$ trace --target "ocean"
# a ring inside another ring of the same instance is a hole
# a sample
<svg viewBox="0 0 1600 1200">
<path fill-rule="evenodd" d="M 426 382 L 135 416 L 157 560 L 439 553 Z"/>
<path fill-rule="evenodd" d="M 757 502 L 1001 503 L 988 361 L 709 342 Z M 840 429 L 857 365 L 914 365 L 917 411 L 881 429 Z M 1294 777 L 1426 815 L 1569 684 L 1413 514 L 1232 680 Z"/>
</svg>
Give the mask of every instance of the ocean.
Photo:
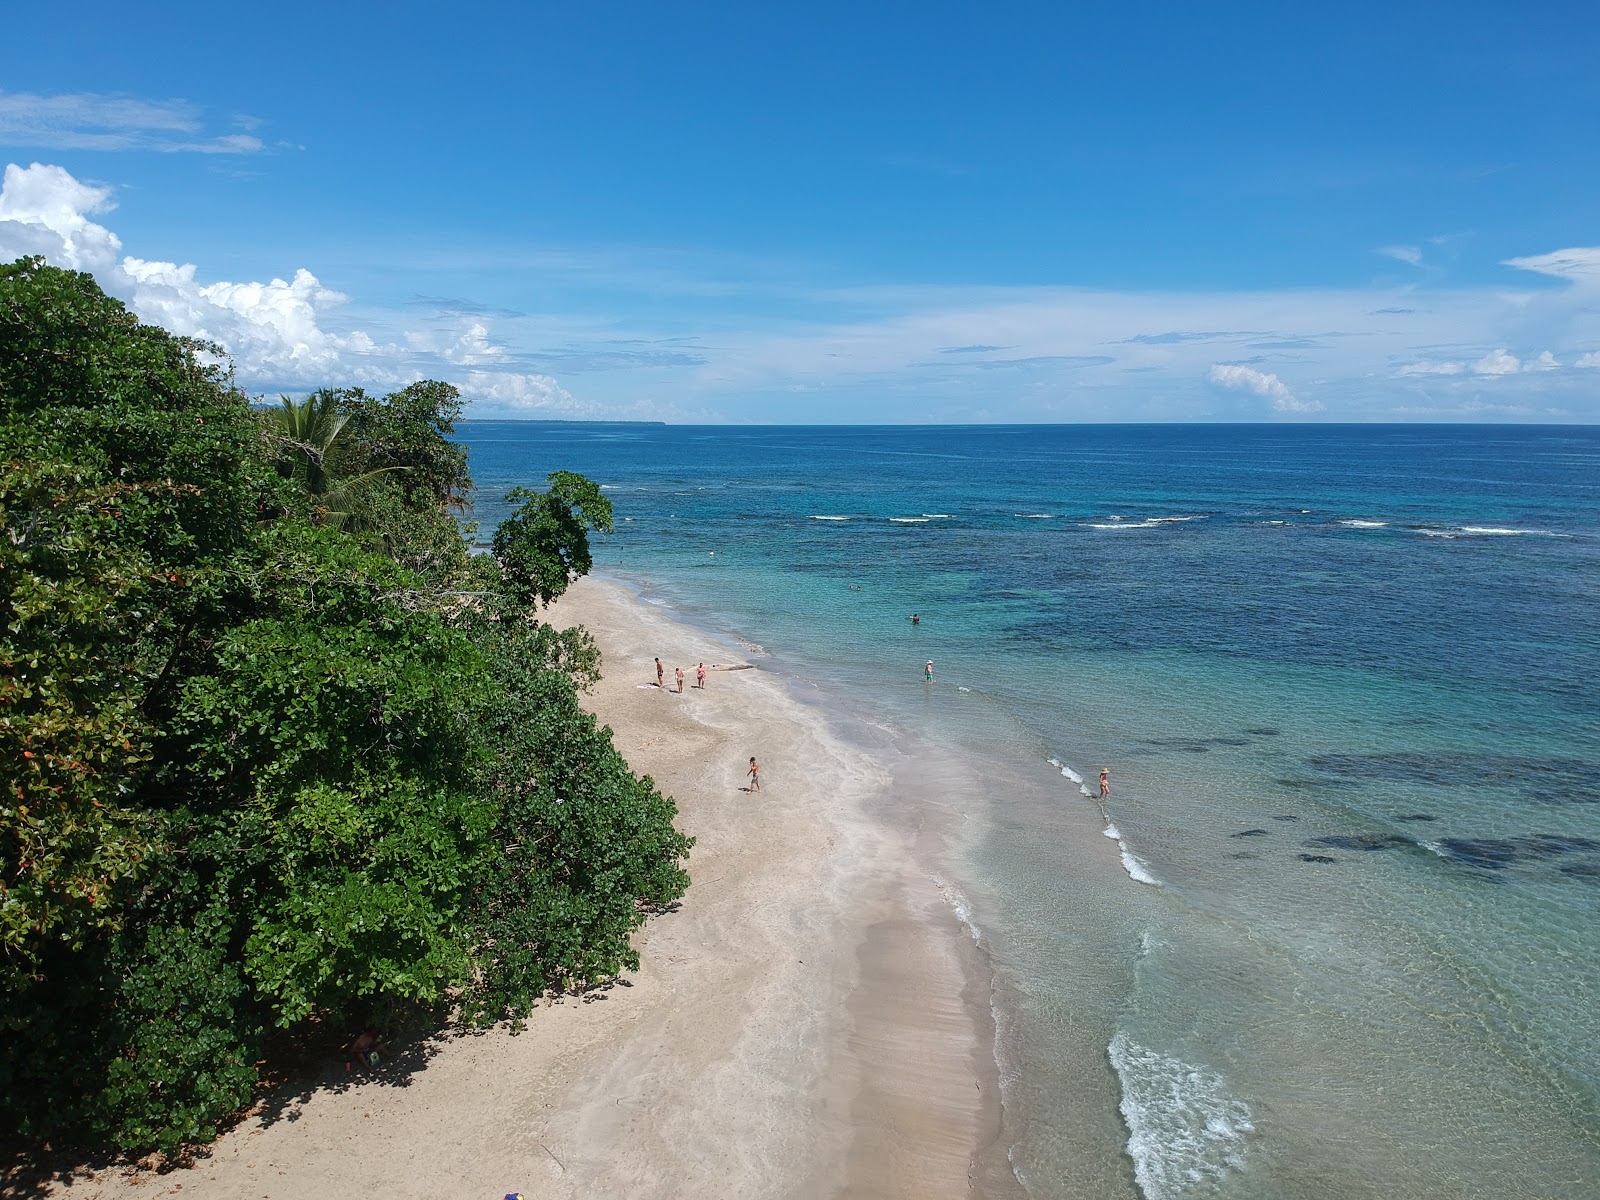
<svg viewBox="0 0 1600 1200">
<path fill-rule="evenodd" d="M 1600 1197 L 1600 428 L 1356 426 L 713 427 L 465 422 L 483 536 L 505 512 L 505 491 L 567 468 L 598 480 L 615 506 L 616 533 L 596 541 L 596 571 L 739 641 L 762 662 L 928 749 L 921 794 L 955 824 L 949 886 L 991 960 L 1011 1166 L 1034 1198 Z"/>
</svg>

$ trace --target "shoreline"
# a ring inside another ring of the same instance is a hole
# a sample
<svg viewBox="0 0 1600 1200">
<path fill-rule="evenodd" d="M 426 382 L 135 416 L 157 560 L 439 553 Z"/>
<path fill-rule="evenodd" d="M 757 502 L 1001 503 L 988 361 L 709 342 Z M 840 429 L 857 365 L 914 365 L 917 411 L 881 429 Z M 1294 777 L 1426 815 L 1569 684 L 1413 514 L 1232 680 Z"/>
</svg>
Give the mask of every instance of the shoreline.
<svg viewBox="0 0 1600 1200">
<path fill-rule="evenodd" d="M 97 1199 L 177 1190 L 188 1196 L 328 1199 L 356 1194 L 498 1196 L 518 1189 L 542 1196 L 1023 1196 L 1009 1166 L 987 957 L 955 910 L 937 875 L 938 834 L 921 821 L 895 772 L 897 749 L 840 736 L 827 705 L 809 703 L 781 675 L 759 669 L 709 671 L 704 693 L 692 686 L 696 662 L 732 667 L 733 645 L 645 601 L 618 582 L 584 578 L 545 617 L 555 625 L 585 624 L 601 646 L 603 679 L 584 699 L 632 766 L 679 802 L 678 828 L 696 838 L 689 891 L 674 911 L 652 917 L 636 936 L 642 969 L 610 989 L 547 1001 L 518 1036 L 501 1027 L 466 1038 L 448 1030 L 414 1048 L 415 1070 L 343 1077 L 342 1064 L 324 1063 L 320 1079 L 295 1081 L 212 1145 L 192 1169 L 160 1175 L 117 1168 L 51 1187 L 47 1193 Z M 690 677 L 683 696 L 653 687 L 655 654 Z M 752 796 L 739 789 L 749 754 L 761 757 L 764 793 Z"/>
</svg>

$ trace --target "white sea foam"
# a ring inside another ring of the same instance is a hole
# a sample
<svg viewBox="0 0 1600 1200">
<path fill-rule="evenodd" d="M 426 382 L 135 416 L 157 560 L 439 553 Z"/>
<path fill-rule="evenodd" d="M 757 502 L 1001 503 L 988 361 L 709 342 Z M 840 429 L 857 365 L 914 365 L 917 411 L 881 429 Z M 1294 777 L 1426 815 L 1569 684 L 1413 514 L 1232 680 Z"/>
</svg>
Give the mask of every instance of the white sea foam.
<svg viewBox="0 0 1600 1200">
<path fill-rule="evenodd" d="M 1205 519 L 1204 516 L 1196 515 L 1189 516 L 1167 517 L 1162 517 L 1148 518 L 1153 523 L 1159 524 L 1170 523 L 1180 523 Z"/>
<path fill-rule="evenodd" d="M 1086 783 L 1080 783 L 1079 792 L 1086 797 L 1093 798 L 1093 793 Z"/>
<path fill-rule="evenodd" d="M 958 685 L 957 687 L 957 691 L 966 693 L 972 691 L 969 687 Z"/>
<path fill-rule="evenodd" d="M 939 875 L 929 875 L 931 879 L 955 914 L 967 929 L 974 943 L 982 945 L 982 932 L 976 921 L 970 904 L 962 892 L 954 885 Z"/>
<path fill-rule="evenodd" d="M 1348 519 L 1337 522 L 1341 525 L 1352 528 L 1370 529 L 1387 527 L 1389 523 L 1385 521 L 1380 521 L 1361 519 Z"/>
<path fill-rule="evenodd" d="M 892 523 L 926 523 L 931 519 L 928 517 L 891 517 L 887 519 Z"/>
<path fill-rule="evenodd" d="M 1460 526 L 1444 528 L 1424 527 L 1413 527 L 1413 532 L 1426 536 L 1451 539 L 1466 536 L 1509 536 L 1566 537 L 1571 536 L 1551 530 L 1501 527 Z"/>
<path fill-rule="evenodd" d="M 925 513 L 921 516 L 931 519 L 953 519 L 953 514 L 937 513 Z"/>
<path fill-rule="evenodd" d="M 832 515 L 819 515 L 813 514 L 811 519 L 822 521 L 826 521 L 845 522 L 853 519 L 848 516 Z"/>
<path fill-rule="evenodd" d="M 1156 528 L 1163 523 L 1155 520 L 1146 520 L 1137 522 L 1084 523 L 1085 527 L 1103 530 L 1126 530 L 1150 528 Z"/>
<path fill-rule="evenodd" d="M 1057 514 L 1045 513 L 1014 513 L 1013 516 L 1018 518 L 1033 519 L 1053 519 Z"/>
<path fill-rule="evenodd" d="M 1054 756 L 1047 758 L 1047 762 L 1058 769 L 1062 775 L 1075 783 L 1082 783 L 1082 776 Z"/>
<path fill-rule="evenodd" d="M 1150 872 L 1146 865 L 1129 850 L 1126 843 L 1119 836 L 1120 856 L 1126 872 L 1135 881 L 1151 886 L 1160 887 L 1162 882 Z"/>
<path fill-rule="evenodd" d="M 1129 1133 L 1126 1150 L 1134 1164 L 1137 1183 L 1146 1200 L 1166 1200 L 1195 1193 L 1197 1185 L 1217 1185 L 1233 1172 L 1245 1169 L 1246 1136 L 1254 1130 L 1249 1105 L 1227 1096 L 1223 1077 L 1146 1048 L 1118 1032 L 1109 1043 L 1108 1056 L 1121 1084 L 1120 1108 Z"/>
<path fill-rule="evenodd" d="M 1121 833 L 1113 822 L 1108 821 L 1103 835 L 1118 842 L 1121 860 L 1129 877 L 1135 881 L 1152 886 L 1161 887 L 1161 881 L 1151 873 L 1146 864 L 1132 853 Z M 1081 790 L 1086 797 L 1092 795 L 1086 784 Z"/>
</svg>

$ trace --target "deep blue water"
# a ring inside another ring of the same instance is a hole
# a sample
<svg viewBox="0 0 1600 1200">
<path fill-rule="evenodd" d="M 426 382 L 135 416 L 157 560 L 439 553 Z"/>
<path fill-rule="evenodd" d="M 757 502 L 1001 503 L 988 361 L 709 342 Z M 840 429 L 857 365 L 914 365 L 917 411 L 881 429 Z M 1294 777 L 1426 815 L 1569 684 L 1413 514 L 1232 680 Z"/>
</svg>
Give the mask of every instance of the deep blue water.
<svg viewBox="0 0 1600 1200">
<path fill-rule="evenodd" d="M 485 531 L 503 514 L 505 490 L 572 468 L 606 485 L 619 523 L 597 547 L 597 564 L 697 618 L 766 647 L 777 665 L 845 692 L 917 735 L 1014 772 L 962 860 L 1000 975 L 1016 1170 L 1035 1196 L 1598 1196 L 1600 1173 L 1600 662 L 1600 429 L 1555 427 L 1179 426 L 856 428 L 718 428 L 473 422 L 463 426 Z M 1062 770 L 1087 778 L 1109 766 L 1115 795 L 1101 811 Z M 1066 833 L 1088 814 L 1114 841 Z"/>
</svg>

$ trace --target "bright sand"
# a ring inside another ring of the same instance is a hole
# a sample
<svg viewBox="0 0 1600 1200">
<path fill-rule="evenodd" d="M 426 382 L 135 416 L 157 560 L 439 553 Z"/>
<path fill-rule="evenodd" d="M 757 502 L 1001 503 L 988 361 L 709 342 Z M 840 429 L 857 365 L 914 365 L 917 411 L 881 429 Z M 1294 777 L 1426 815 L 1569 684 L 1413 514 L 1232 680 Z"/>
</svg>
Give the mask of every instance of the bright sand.
<svg viewBox="0 0 1600 1200">
<path fill-rule="evenodd" d="M 936 839 L 919 818 L 918 797 L 894 782 L 896 749 L 852 745 L 824 710 L 774 674 L 741 666 L 739 652 L 604 581 L 579 582 L 549 615 L 556 623 L 586 625 L 602 646 L 604 678 L 586 699 L 633 767 L 678 801 L 680 828 L 698 839 L 688 864 L 693 883 L 677 911 L 652 918 L 636 938 L 643 965 L 621 988 L 543 1005 L 520 1036 L 501 1028 L 477 1037 L 444 1037 L 420 1047 L 420 1068 L 406 1075 L 345 1076 L 342 1063 L 327 1063 L 322 1087 L 290 1088 L 218 1142 L 194 1169 L 161 1175 L 105 1172 L 64 1190 L 76 1197 L 115 1197 L 180 1192 L 184 1197 L 313 1200 L 367 1196 L 495 1200 L 513 1190 L 531 1197 L 943 1197 L 1020 1194 L 1004 1157 L 987 966 L 938 884 Z M 654 688 L 654 656 L 686 673 L 684 694 Z M 743 792 L 750 755 L 760 758 L 764 792 Z M 695 664 L 707 663 L 707 688 L 694 688 Z"/>
</svg>

